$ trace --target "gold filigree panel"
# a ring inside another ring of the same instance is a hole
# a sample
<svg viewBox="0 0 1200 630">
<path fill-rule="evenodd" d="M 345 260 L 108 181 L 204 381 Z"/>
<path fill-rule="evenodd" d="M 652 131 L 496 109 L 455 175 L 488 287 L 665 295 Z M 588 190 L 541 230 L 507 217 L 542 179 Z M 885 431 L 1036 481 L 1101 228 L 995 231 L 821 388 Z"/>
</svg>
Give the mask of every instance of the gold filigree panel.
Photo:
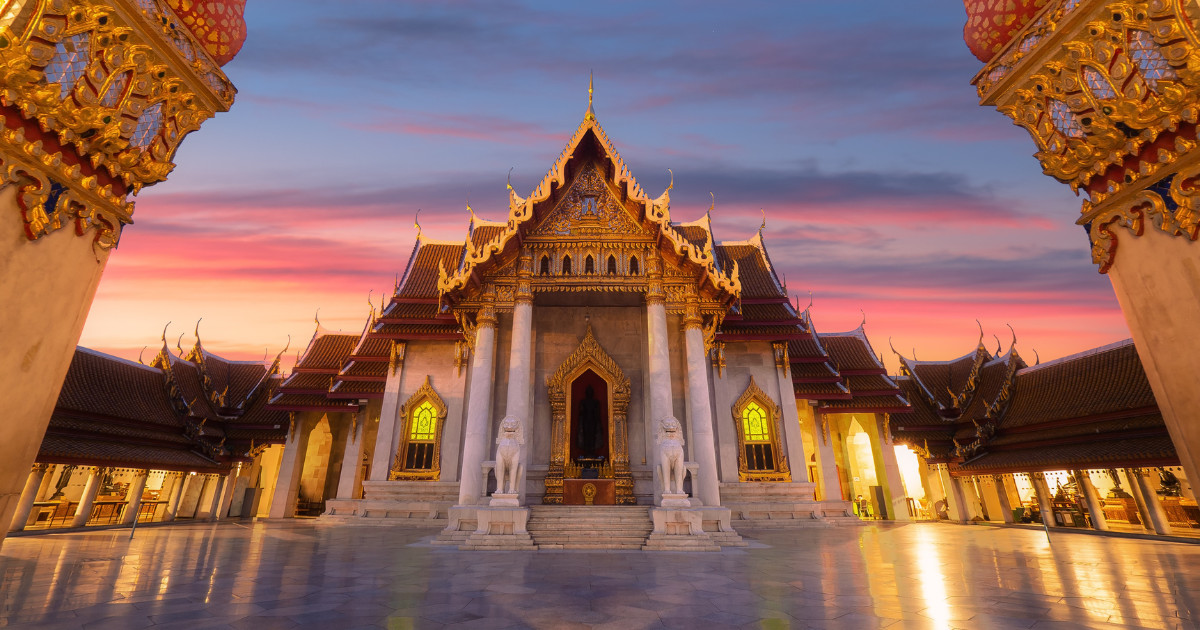
<svg viewBox="0 0 1200 630">
<path fill-rule="evenodd" d="M 650 232 L 645 230 L 613 194 L 596 164 L 590 161 L 579 172 L 568 190 L 540 223 L 531 232 L 531 236 L 555 236 L 584 235 L 600 237 L 633 235 L 650 236 Z"/>
</svg>

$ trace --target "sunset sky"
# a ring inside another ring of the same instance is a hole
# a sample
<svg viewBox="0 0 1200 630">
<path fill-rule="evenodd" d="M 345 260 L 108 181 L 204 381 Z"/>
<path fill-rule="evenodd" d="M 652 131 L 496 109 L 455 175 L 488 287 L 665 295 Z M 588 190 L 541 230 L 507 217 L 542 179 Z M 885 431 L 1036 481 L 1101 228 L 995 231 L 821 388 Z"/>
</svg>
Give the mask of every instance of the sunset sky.
<svg viewBox="0 0 1200 630">
<path fill-rule="evenodd" d="M 361 331 L 371 290 L 377 305 L 411 253 L 417 208 L 425 235 L 440 239 L 464 238 L 468 201 L 483 218 L 503 219 L 507 211 L 505 177 L 511 167 L 513 187 L 527 195 L 547 170 L 585 114 L 589 71 L 594 71 L 596 116 L 644 189 L 657 196 L 675 172 L 671 217 L 680 222 L 701 216 L 715 193 L 714 230 L 719 241 L 748 239 L 767 213 L 767 248 L 793 294 L 814 296 L 813 316 L 819 332 L 853 329 L 866 313 L 868 335 L 894 371 L 889 336 L 899 351 L 925 359 L 949 359 L 974 349 L 977 319 L 1008 348 L 1011 323 L 1025 357 L 1055 358 L 1130 336 L 1106 278 L 1090 263 L 1086 232 L 1074 224 L 1080 202 L 1066 187 L 1042 175 L 1028 134 L 993 109 L 980 107 L 970 80 L 981 66 L 962 42 L 962 3 L 938 1 L 568 3 L 249 0 L 247 44 L 225 70 L 240 91 L 236 103 L 182 143 L 170 180 L 144 191 L 104 275 L 80 344 L 128 358 L 154 354 L 164 324 L 190 348 L 196 319 L 207 349 L 237 360 L 280 352 L 291 334 L 288 366 L 313 333 L 316 309 L 325 328 Z"/>
</svg>

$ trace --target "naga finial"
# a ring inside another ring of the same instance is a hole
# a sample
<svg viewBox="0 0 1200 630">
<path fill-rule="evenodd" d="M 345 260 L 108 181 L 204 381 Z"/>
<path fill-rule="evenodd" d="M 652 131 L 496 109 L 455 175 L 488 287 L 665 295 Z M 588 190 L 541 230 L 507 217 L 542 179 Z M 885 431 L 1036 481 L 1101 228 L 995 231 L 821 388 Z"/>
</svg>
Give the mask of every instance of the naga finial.
<svg viewBox="0 0 1200 630">
<path fill-rule="evenodd" d="M 1037 351 L 1036 348 L 1033 348 L 1033 352 L 1035 353 L 1035 365 L 1040 365 L 1040 356 Z"/>
<path fill-rule="evenodd" d="M 762 232 L 765 230 L 766 226 L 765 209 L 760 207 L 760 211 L 762 215 L 762 221 L 758 232 L 761 239 Z"/>
<path fill-rule="evenodd" d="M 318 307 L 315 312 L 314 317 L 314 322 L 319 329 L 321 325 L 319 321 L 319 312 L 320 308 Z"/>
<path fill-rule="evenodd" d="M 167 342 L 165 336 L 167 330 L 172 322 L 168 321 L 163 330 L 162 335 L 162 340 L 164 348 L 168 347 L 167 346 Z"/>
<path fill-rule="evenodd" d="M 197 345 L 201 345 L 200 337 L 199 332 L 199 325 L 203 318 L 202 317 L 197 320 L 194 331 L 194 337 L 195 335 Z"/>
<path fill-rule="evenodd" d="M 705 212 L 705 217 L 711 225 L 711 213 L 715 207 L 715 194 L 710 191 L 710 208 Z"/>
<path fill-rule="evenodd" d="M 1011 347 L 1014 348 L 1017 342 L 1017 336 L 1014 329 L 1011 325 L 1006 323 L 1006 326 L 1009 327 L 1010 331 L 1012 334 L 1012 338 Z"/>
<path fill-rule="evenodd" d="M 181 346 L 181 340 L 185 333 L 180 333 L 177 339 L 177 346 L 178 354 L 181 358 L 183 354 L 183 350 Z"/>
<path fill-rule="evenodd" d="M 997 357 L 1001 356 L 1002 348 L 1001 342 L 999 341 L 998 336 L 994 334 L 993 336 L 995 340 L 997 343 L 997 350 L 995 354 Z"/>
<path fill-rule="evenodd" d="M 864 310 L 860 308 L 860 312 L 862 315 L 862 320 L 859 327 L 860 329 L 864 328 L 867 321 L 867 317 L 865 314 L 865 310 Z"/>
<path fill-rule="evenodd" d="M 422 230 L 419 221 L 419 214 L 421 210 L 419 207 L 414 217 L 414 227 L 417 231 L 417 239 L 419 240 L 422 234 Z"/>
<path fill-rule="evenodd" d="M 983 331 L 982 325 L 979 319 L 975 319 L 980 333 L 978 346 L 983 348 L 984 329 Z"/>
<path fill-rule="evenodd" d="M 138 360 L 139 364 L 143 364 L 144 366 L 143 356 L 145 349 L 149 346 L 143 346 L 142 350 L 139 352 L 139 356 Z"/>
</svg>

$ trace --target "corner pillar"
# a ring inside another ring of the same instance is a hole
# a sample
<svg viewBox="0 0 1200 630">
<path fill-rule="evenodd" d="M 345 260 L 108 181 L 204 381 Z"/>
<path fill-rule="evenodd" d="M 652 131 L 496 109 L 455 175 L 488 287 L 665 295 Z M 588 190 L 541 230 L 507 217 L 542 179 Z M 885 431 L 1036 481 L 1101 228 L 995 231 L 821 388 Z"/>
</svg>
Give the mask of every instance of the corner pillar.
<svg viewBox="0 0 1200 630">
<path fill-rule="evenodd" d="M 694 487 L 699 491 L 693 493 L 703 506 L 720 506 L 720 497 L 713 415 L 707 368 L 707 355 L 704 345 L 702 323 L 698 300 L 693 297 L 687 302 L 684 320 L 685 345 L 687 366 L 689 415 L 692 434 L 692 453 L 699 467 L 698 476 Z"/>
<path fill-rule="evenodd" d="M 994 518 L 991 520 L 1000 520 L 1005 523 L 1010 524 L 1014 522 L 1012 508 L 1002 481 L 999 475 L 981 477 L 981 488 L 984 494 L 984 500 L 987 505 L 990 516 L 997 516 L 991 512 L 998 512 L 999 519 Z"/>
<path fill-rule="evenodd" d="M 781 405 L 783 437 L 793 481 L 808 482 L 807 456 L 805 454 L 799 416 L 795 404 L 795 393 L 790 374 L 790 361 L 788 355 L 786 342 L 774 342 L 773 346 Z"/>
<path fill-rule="evenodd" d="M 336 496 L 339 499 L 349 499 L 353 497 L 360 469 L 364 442 L 365 425 L 367 416 L 366 409 L 364 408 L 351 417 L 352 424 L 345 445 Z M 381 427 L 383 415 L 381 414 Z M 376 448 L 380 446 L 377 441 Z"/>
<path fill-rule="evenodd" d="M 460 491 L 457 505 L 463 506 L 476 505 L 483 491 L 480 471 L 489 451 L 487 442 L 492 394 L 494 382 L 496 313 L 494 303 L 494 290 L 489 289 L 485 294 L 485 302 L 476 315 L 475 345 L 472 359 L 466 423 L 464 430 L 462 458 L 459 479 Z"/>
<path fill-rule="evenodd" d="M 402 342 L 393 342 L 380 413 L 369 477 L 370 481 L 388 481 L 398 442 L 397 427 L 400 422 L 399 414 L 400 400 L 400 385 L 403 372 L 406 344 Z M 343 496 L 341 492 L 341 478 L 339 481 L 338 498 L 349 498 L 349 494 Z M 344 460 L 342 469 L 344 476 L 346 468 Z M 358 464 L 356 459 L 355 467 L 357 471 Z M 349 439 L 346 446 L 349 448 Z"/>
<path fill-rule="evenodd" d="M 1109 530 L 1100 497 L 1087 472 L 1083 470 L 1077 470 L 1072 472 L 1083 496 L 1091 519 L 1092 528 L 1101 531 Z"/>
<path fill-rule="evenodd" d="M 137 473 L 133 482 L 127 494 L 125 512 L 122 517 L 122 524 L 132 524 L 137 517 L 148 478 L 149 469 L 141 469 Z"/>
<path fill-rule="evenodd" d="M 33 467 L 27 478 L 11 524 L 10 531 L 20 531 L 24 529 L 28 520 L 42 482 L 49 466 L 43 463 L 37 463 Z"/>
<path fill-rule="evenodd" d="M 230 511 L 239 476 L 241 471 L 241 464 L 236 465 L 225 478 L 225 482 L 221 492 L 221 498 L 218 510 L 215 516 L 215 520 L 222 520 L 229 516 Z"/>
<path fill-rule="evenodd" d="M 294 416 L 287 440 L 284 446 L 268 518 L 289 518 L 294 517 L 310 431 L 304 418 Z"/>
<path fill-rule="evenodd" d="M 876 470 L 883 471 L 882 479 L 885 498 L 888 502 L 888 519 L 899 521 L 911 521 L 912 517 L 909 511 L 906 495 L 899 469 L 894 447 L 887 432 L 887 420 L 880 418 L 879 414 L 873 414 L 873 421 L 868 424 L 874 455 Z"/>
<path fill-rule="evenodd" d="M 814 443 L 816 447 L 816 455 L 820 473 L 820 483 L 823 501 L 844 501 L 841 485 L 841 481 L 838 475 L 834 451 L 832 444 L 833 437 L 831 429 L 828 425 L 829 419 L 827 415 L 814 404 Z"/>
<path fill-rule="evenodd" d="M 92 469 L 87 481 L 75 514 L 71 526 L 76 528 L 85 526 L 90 518 L 94 503 L 99 490 L 101 481 L 106 469 L 97 467 Z"/>
</svg>

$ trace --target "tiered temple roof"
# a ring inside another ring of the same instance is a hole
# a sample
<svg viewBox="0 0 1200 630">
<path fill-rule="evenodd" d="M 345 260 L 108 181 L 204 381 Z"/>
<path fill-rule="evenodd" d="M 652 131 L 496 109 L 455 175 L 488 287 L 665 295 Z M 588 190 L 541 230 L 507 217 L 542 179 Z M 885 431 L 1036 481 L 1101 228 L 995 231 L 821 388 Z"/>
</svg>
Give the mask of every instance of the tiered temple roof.
<svg viewBox="0 0 1200 630">
<path fill-rule="evenodd" d="M 887 413 L 910 410 L 899 387 L 891 380 L 861 328 L 845 333 L 817 335 L 807 312 L 801 312 L 792 304 L 770 258 L 761 229 L 748 241 L 720 242 L 714 238 L 709 210 L 700 220 L 681 223 L 670 220 L 670 188 L 657 198 L 648 197 L 627 169 L 590 110 L 561 155 L 527 199 L 509 188 L 509 216 L 506 222 L 481 221 L 472 209 L 464 241 L 436 241 L 418 235 L 406 268 L 391 297 L 377 316 L 373 308 L 359 336 L 329 332 L 319 327 L 292 376 L 283 383 L 269 405 L 274 409 L 293 411 L 354 411 L 356 402 L 381 397 L 393 350 L 391 341 L 432 340 L 465 340 L 467 334 L 451 308 L 479 285 L 484 274 L 516 249 L 544 211 L 572 181 L 575 159 L 590 155 L 606 163 L 605 174 L 629 208 L 637 209 L 644 227 L 655 237 L 665 262 L 690 271 L 698 280 L 701 295 L 727 307 L 713 342 L 762 341 L 785 343 L 796 398 L 815 401 L 832 412 Z"/>
<path fill-rule="evenodd" d="M 105 466 L 119 466 L 202 472 L 220 472 L 228 469 L 233 463 L 246 460 L 255 446 L 283 442 L 288 428 L 288 414 L 265 408 L 272 391 L 279 383 L 278 356 L 273 364 L 230 361 L 203 349 L 199 339 L 185 359 L 170 353 L 165 344 L 150 366 L 79 347 L 76 351 L 38 455 L 39 462 Z"/>
<path fill-rule="evenodd" d="M 895 440 L 910 445 L 933 462 L 950 464 L 952 472 L 964 474 L 996 473 L 1081 468 L 1109 468 L 1175 465 L 1179 462 L 1132 341 L 1128 340 L 1034 366 L 1027 366 L 1013 347 L 1002 357 L 991 354 L 980 344 L 975 352 L 950 362 L 922 362 L 901 357 L 903 376 L 896 380 L 912 403 L 912 413 L 892 415 L 891 427 Z"/>
</svg>

